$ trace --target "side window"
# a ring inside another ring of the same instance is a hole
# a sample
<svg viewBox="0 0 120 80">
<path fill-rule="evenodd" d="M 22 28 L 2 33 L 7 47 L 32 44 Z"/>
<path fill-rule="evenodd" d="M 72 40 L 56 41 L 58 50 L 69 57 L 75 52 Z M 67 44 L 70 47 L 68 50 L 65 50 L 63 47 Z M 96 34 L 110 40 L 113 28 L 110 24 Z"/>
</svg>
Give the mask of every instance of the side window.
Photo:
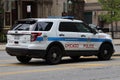
<svg viewBox="0 0 120 80">
<path fill-rule="evenodd" d="M 51 28 L 53 24 L 53 22 L 39 22 L 36 24 L 35 31 L 49 31 Z"/>
<path fill-rule="evenodd" d="M 72 32 L 78 32 L 78 30 L 76 26 L 73 22 L 61 22 L 59 26 L 59 31 Z"/>
<path fill-rule="evenodd" d="M 82 23 L 75 23 L 76 26 L 80 33 L 81 32 L 91 32 L 90 28 L 86 25 Z"/>
</svg>

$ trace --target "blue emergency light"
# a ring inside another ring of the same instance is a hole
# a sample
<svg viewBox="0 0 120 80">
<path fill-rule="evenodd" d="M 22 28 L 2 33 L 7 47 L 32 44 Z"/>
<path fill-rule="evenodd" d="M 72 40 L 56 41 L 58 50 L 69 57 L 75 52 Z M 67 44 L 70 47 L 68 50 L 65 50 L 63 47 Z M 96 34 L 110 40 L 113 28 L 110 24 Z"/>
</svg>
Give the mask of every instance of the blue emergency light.
<svg viewBox="0 0 120 80">
<path fill-rule="evenodd" d="M 59 19 L 74 19 L 74 16 L 48 16 L 48 18 L 52 18 Z"/>
<path fill-rule="evenodd" d="M 61 18 L 66 19 L 74 19 L 74 16 L 64 16 Z"/>
</svg>

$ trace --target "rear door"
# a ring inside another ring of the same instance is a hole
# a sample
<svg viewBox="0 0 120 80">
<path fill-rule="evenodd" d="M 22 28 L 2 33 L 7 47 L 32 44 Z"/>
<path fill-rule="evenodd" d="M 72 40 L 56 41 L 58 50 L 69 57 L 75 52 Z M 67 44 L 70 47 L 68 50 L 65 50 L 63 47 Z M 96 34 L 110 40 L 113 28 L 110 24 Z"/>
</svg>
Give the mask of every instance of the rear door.
<svg viewBox="0 0 120 80">
<path fill-rule="evenodd" d="M 79 37 L 78 33 L 79 33 L 73 22 L 60 22 L 59 28 L 58 35 L 65 48 L 65 50 L 79 50 L 79 42 L 78 39 L 79 41 L 78 37 Z"/>
</svg>

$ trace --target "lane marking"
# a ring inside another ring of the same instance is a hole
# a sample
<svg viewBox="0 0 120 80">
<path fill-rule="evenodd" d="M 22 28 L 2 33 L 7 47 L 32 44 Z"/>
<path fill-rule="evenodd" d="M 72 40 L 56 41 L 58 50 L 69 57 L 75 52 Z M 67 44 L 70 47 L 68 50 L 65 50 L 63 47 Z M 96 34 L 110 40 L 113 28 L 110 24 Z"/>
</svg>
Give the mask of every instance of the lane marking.
<svg viewBox="0 0 120 80">
<path fill-rule="evenodd" d="M 94 66 L 92 67 L 96 66 L 94 67 L 101 66 L 105 66 L 107 64 L 88 64 L 84 63 L 86 64 L 64 64 L 60 66 L 86 66 L 91 67 Z"/>
<path fill-rule="evenodd" d="M 68 65 L 64 64 L 66 65 L 59 65 L 55 67 L 59 67 L 57 68 L 52 68 L 40 69 L 28 70 L 24 71 L 26 70 L 22 71 L 17 71 L 11 72 L 13 71 L 9 72 L 0 72 L 0 76 L 14 75 L 21 74 L 33 73 L 44 72 L 56 71 L 65 70 L 69 70 L 79 68 L 89 68 L 101 66 L 102 67 L 103 66 L 107 66 L 104 64 L 82 64 L 84 65 L 80 64 L 66 64 Z"/>
<path fill-rule="evenodd" d="M 0 62 L 10 62 L 15 61 L 17 60 L 11 59 L 9 60 L 0 60 Z"/>
<path fill-rule="evenodd" d="M 0 67 L 5 67 L 16 66 L 25 66 L 27 65 L 19 64 L 0 64 Z"/>
<path fill-rule="evenodd" d="M 83 63 L 79 64 L 75 63 L 72 64 L 73 63 L 69 64 L 66 64 L 54 65 L 58 68 L 51 68 L 41 69 L 43 70 L 39 69 L 29 70 L 20 71 L 16 71 L 4 72 L 0 72 L 0 77 L 3 76 L 14 75 L 21 74 L 25 74 L 30 73 L 28 74 L 33 73 L 46 72 L 54 71 L 67 70 L 74 69 L 79 68 L 77 69 L 82 68 L 88 68 L 97 67 L 101 67 L 113 65 L 120 65 L 120 64 L 116 63 L 111 64 L 107 63 L 109 64 L 104 63 L 100 64 L 90 63 L 92 64 L 85 63 L 81 64 Z M 23 67 L 21 66 L 25 66 L 27 65 L 19 64 L 0 64 L 0 67 L 10 66 L 14 66 L 12 67 L 17 66 Z M 1 61 L 11 61 L 9 60 L 0 60 Z M 32 64 L 29 65 L 30 64 L 27 64 L 31 67 L 32 67 Z M 15 60 L 10 60 L 13 61 Z M 118 58 L 117 56 L 116 58 Z"/>
</svg>

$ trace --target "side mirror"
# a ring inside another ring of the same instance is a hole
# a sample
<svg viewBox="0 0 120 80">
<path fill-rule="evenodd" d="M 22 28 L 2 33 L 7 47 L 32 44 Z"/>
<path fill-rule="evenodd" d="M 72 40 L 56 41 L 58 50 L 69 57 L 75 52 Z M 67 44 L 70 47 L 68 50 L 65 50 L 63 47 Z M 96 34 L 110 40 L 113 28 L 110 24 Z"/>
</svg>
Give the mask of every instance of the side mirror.
<svg viewBox="0 0 120 80">
<path fill-rule="evenodd" d="M 97 32 L 95 29 L 91 28 L 92 33 L 94 34 L 98 33 Z"/>
<path fill-rule="evenodd" d="M 100 33 L 104 32 L 102 30 L 98 30 L 99 34 Z"/>
</svg>

